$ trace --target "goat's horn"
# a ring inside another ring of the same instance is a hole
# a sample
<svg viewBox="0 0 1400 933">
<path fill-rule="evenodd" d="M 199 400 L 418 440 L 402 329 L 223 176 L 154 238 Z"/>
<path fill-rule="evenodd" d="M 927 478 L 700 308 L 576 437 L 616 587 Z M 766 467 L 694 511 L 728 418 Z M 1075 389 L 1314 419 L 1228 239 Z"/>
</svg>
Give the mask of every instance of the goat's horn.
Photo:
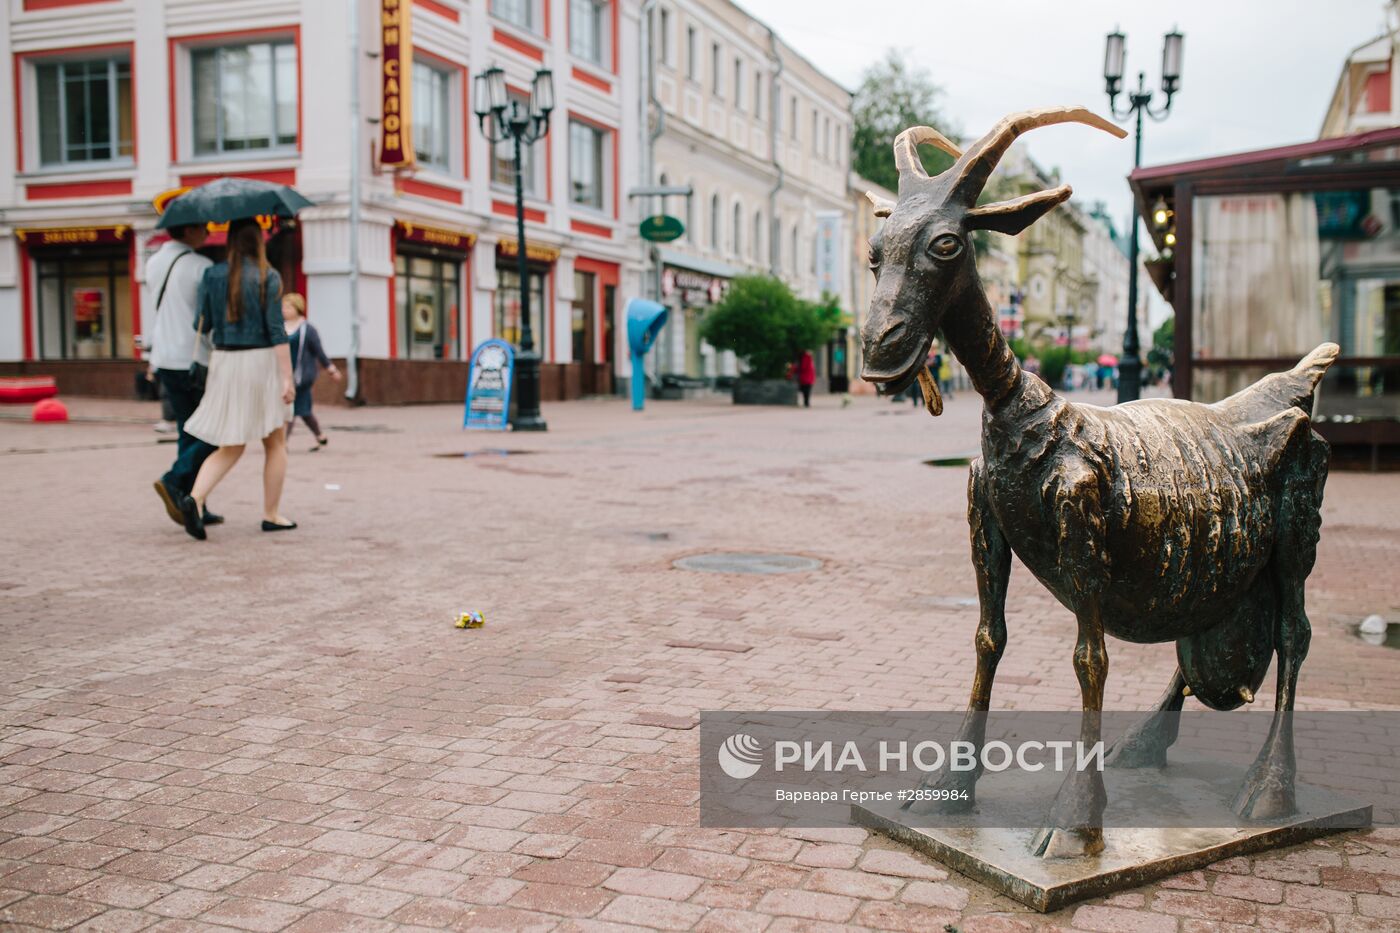
<svg viewBox="0 0 1400 933">
<path fill-rule="evenodd" d="M 1104 130 L 1120 138 L 1127 136 L 1127 131 L 1087 109 L 1080 107 L 1057 107 L 1022 112 L 1006 116 L 984 136 L 972 145 L 953 168 L 954 178 L 952 197 L 959 197 L 967 206 L 975 203 L 1002 156 L 1020 134 L 1038 127 L 1070 122 L 1080 123 Z"/>
<path fill-rule="evenodd" d="M 866 198 L 871 202 L 874 208 L 874 215 L 881 218 L 890 216 L 897 203 L 877 194 L 872 190 L 867 190 L 865 193 Z"/>
<path fill-rule="evenodd" d="M 901 178 L 910 173 L 916 177 L 924 178 L 928 177 L 917 152 L 918 145 L 925 143 L 932 145 L 957 159 L 962 155 L 961 150 L 941 133 L 932 127 L 924 126 L 914 126 L 903 131 L 896 137 L 893 146 L 896 165 Z"/>
</svg>

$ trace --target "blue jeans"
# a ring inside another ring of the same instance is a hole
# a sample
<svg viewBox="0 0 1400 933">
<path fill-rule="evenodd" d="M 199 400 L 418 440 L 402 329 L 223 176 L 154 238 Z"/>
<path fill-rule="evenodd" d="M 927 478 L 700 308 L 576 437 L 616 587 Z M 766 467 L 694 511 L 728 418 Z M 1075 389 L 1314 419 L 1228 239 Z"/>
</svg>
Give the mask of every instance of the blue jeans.
<svg viewBox="0 0 1400 933">
<path fill-rule="evenodd" d="M 168 485 L 187 494 L 191 492 L 200 467 L 206 458 L 217 448 L 185 432 L 185 424 L 197 408 L 203 394 L 202 389 L 196 387 L 187 371 L 160 369 L 157 373 L 162 387 L 173 408 L 178 431 L 177 457 L 171 468 L 162 478 Z"/>
</svg>

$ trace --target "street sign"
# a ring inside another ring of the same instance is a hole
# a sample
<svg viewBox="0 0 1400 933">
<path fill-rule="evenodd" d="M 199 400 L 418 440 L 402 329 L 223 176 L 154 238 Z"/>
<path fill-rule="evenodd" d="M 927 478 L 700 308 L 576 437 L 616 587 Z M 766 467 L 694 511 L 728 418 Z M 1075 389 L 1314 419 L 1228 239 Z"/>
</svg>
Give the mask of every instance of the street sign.
<svg viewBox="0 0 1400 933">
<path fill-rule="evenodd" d="M 472 429 L 505 430 L 508 425 L 510 398 L 513 374 L 514 348 L 504 340 L 490 339 L 478 346 L 471 357 L 463 427 Z"/>
<path fill-rule="evenodd" d="M 644 239 L 655 242 L 670 242 L 680 237 L 684 232 L 684 225 L 680 219 L 669 215 L 654 215 L 643 220 L 640 226 L 640 234 Z"/>
</svg>

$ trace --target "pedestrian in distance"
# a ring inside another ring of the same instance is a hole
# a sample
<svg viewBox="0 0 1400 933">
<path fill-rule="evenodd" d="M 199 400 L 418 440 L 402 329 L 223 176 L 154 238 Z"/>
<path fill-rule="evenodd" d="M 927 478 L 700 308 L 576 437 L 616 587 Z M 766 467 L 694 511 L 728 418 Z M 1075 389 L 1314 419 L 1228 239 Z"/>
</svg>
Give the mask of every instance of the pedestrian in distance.
<svg viewBox="0 0 1400 933">
<path fill-rule="evenodd" d="M 177 453 L 173 466 L 153 484 L 170 518 L 182 526 L 185 522 L 180 509 L 180 501 L 191 492 L 200 467 L 215 447 L 187 433 L 187 423 L 201 402 L 209 357 L 209 341 L 196 333 L 194 326 L 198 293 L 205 271 L 214 263 L 197 252 L 209 235 L 205 223 L 172 228 L 169 238 L 146 263 L 146 283 L 155 290 L 155 317 L 149 366 L 171 408 L 170 419 L 178 432 Z M 224 519 L 206 509 L 201 517 L 204 524 L 217 524 Z"/>
<path fill-rule="evenodd" d="M 810 407 L 812 389 L 816 380 L 816 376 L 814 358 L 809 350 L 804 349 L 799 356 L 794 367 L 794 374 L 803 399 L 803 407 Z"/>
<path fill-rule="evenodd" d="M 213 344 L 206 393 L 186 428 L 192 435 L 218 448 L 203 462 L 190 494 L 181 500 L 181 511 L 187 532 L 199 541 L 207 538 L 201 511 L 208 496 L 242 455 L 247 444 L 261 442 L 265 452 L 263 532 L 287 531 L 297 526 L 279 513 L 286 468 L 286 423 L 291 420 L 295 387 L 281 304 L 281 282 L 278 273 L 267 264 L 262 229 L 253 219 L 240 219 L 229 224 L 227 260 L 207 268 L 200 284 L 194 328 L 210 335 Z"/>
<path fill-rule="evenodd" d="M 322 366 L 335 381 L 341 381 L 341 373 L 324 352 L 318 332 L 306 318 L 304 296 L 294 292 L 282 297 L 282 309 L 284 324 L 288 337 L 296 390 L 292 419 L 287 422 L 286 433 L 290 437 L 297 417 L 301 418 L 313 433 L 317 444 L 310 451 L 315 452 L 328 443 L 313 412 L 312 388 Z"/>
</svg>

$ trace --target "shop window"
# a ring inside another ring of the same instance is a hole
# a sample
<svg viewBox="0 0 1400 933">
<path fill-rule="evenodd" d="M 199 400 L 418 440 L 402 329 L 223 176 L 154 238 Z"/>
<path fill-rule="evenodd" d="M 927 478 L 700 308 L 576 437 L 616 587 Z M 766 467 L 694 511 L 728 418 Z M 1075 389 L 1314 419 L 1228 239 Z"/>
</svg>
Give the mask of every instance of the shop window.
<svg viewBox="0 0 1400 933">
<path fill-rule="evenodd" d="M 575 295 L 572 305 L 571 317 L 572 327 L 572 360 L 576 362 L 595 362 L 595 351 L 593 342 L 596 305 L 596 276 L 592 273 L 576 271 L 574 275 L 574 287 Z"/>
<path fill-rule="evenodd" d="M 492 15 L 507 22 L 524 29 L 538 32 L 536 8 L 536 0 L 490 0 L 490 11 Z"/>
<path fill-rule="evenodd" d="M 453 128 L 451 100 L 453 92 L 453 74 L 445 69 L 418 59 L 414 62 L 412 97 L 413 119 L 413 142 L 417 160 L 420 164 L 445 172 L 451 171 L 453 162 L 452 141 L 456 135 Z"/>
<path fill-rule="evenodd" d="M 83 251 L 77 255 L 37 257 L 37 327 L 40 358 L 54 360 L 131 358 L 133 343 L 127 251 L 122 249 L 115 251 Z"/>
<path fill-rule="evenodd" d="M 570 0 L 569 12 L 570 50 L 573 55 L 600 66 L 605 64 L 608 51 L 609 28 L 607 0 Z"/>
<path fill-rule="evenodd" d="M 498 268 L 498 282 L 495 305 L 495 335 L 518 347 L 521 339 L 520 280 L 518 269 L 513 266 Z M 545 292 L 544 287 L 544 272 L 530 268 L 528 275 L 530 292 L 530 316 L 535 349 L 543 356 L 545 333 L 543 329 Z"/>
<path fill-rule="evenodd" d="M 396 311 L 401 331 L 400 358 L 426 360 L 460 358 L 460 336 L 458 331 L 461 258 L 435 256 L 426 251 L 421 253 L 401 247 L 395 260 L 395 293 Z"/>
<path fill-rule="evenodd" d="M 196 49 L 191 53 L 194 126 L 193 148 L 196 155 L 293 147 L 297 141 L 297 48 L 290 40 Z"/>
<path fill-rule="evenodd" d="M 133 130 L 130 64 L 124 57 L 81 61 L 44 62 L 35 67 L 40 163 L 47 166 L 122 160 L 129 160 L 133 153 Z"/>
<path fill-rule="evenodd" d="M 569 130 L 570 197 L 573 203 L 601 210 L 604 204 L 604 168 L 607 133 L 581 121 L 570 121 Z"/>
<path fill-rule="evenodd" d="M 494 184 L 508 187 L 514 190 L 515 180 L 514 142 L 508 137 L 494 145 L 491 163 L 491 179 Z M 535 146 L 521 145 L 521 167 L 523 191 L 528 196 L 535 196 L 537 192 Z M 509 96 L 511 102 L 518 106 L 525 113 L 529 106 L 529 96 L 512 93 Z M 545 141 L 540 141 L 539 145 L 545 145 Z M 509 117 L 509 108 L 507 108 L 507 120 Z"/>
</svg>

